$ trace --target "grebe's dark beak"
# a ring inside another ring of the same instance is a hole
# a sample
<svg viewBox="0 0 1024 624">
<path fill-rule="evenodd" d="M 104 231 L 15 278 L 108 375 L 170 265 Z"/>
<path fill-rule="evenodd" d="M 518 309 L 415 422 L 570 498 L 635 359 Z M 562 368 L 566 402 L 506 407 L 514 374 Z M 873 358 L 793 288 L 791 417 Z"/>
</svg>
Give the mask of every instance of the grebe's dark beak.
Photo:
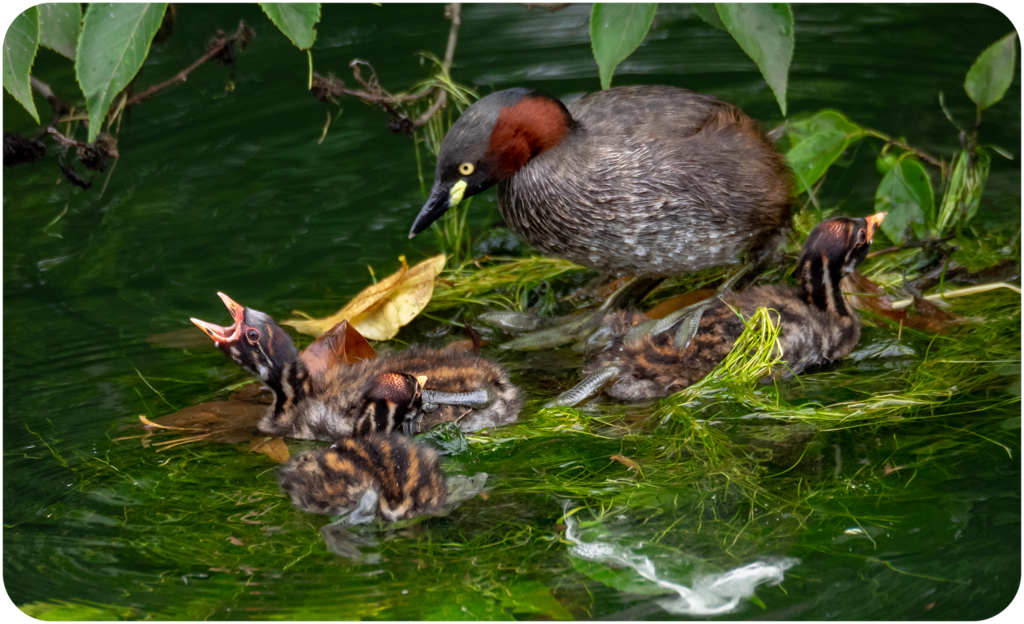
<svg viewBox="0 0 1024 624">
<path fill-rule="evenodd" d="M 411 228 L 409 236 L 410 239 L 427 228 L 432 223 L 444 214 L 448 209 L 457 205 L 463 198 L 467 185 L 464 180 L 459 180 L 451 185 L 435 183 L 432 189 L 430 197 L 425 204 L 416 218 Z"/>
</svg>

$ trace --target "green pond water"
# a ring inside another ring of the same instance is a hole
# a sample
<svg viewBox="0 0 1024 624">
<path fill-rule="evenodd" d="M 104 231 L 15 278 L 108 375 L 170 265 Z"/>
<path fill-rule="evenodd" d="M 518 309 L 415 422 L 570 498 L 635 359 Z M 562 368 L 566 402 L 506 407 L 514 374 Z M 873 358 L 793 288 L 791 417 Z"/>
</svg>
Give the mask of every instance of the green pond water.
<svg viewBox="0 0 1024 624">
<path fill-rule="evenodd" d="M 407 231 L 423 200 L 411 140 L 385 130 L 386 114 L 350 99 L 318 146 L 328 108 L 306 91 L 307 59 L 252 5 L 179 5 L 171 39 L 154 47 L 138 84 L 155 84 L 191 63 L 217 28 L 232 31 L 243 18 L 259 35 L 232 70 L 212 64 L 132 110 L 120 129 L 120 159 L 105 191 L 76 189 L 59 175 L 54 147 L 44 161 L 3 171 L 3 581 L 12 604 L 42 619 L 670 619 L 691 617 L 672 606 L 678 587 L 759 562 L 786 567 L 781 584 L 764 584 L 719 619 L 983 619 L 1011 603 L 1020 583 L 1020 297 L 1006 290 L 959 301 L 952 311 L 985 320 L 935 335 L 869 327 L 854 358 L 778 386 L 729 387 L 682 402 L 625 406 L 602 400 L 578 410 L 540 411 L 540 404 L 573 382 L 582 359 L 568 349 L 528 354 L 483 351 L 506 364 L 530 397 L 517 425 L 471 437 L 467 448 L 443 459 L 448 474 L 489 473 L 488 496 L 472 498 L 446 517 L 358 532 L 363 558 L 354 561 L 331 553 L 319 529 L 330 519 L 298 511 L 279 493 L 273 461 L 240 445 L 193 444 L 160 451 L 137 440 L 139 413 L 152 419 L 218 397 L 247 376 L 209 344 L 177 348 L 147 337 L 191 328 L 189 316 L 227 324 L 217 291 L 282 320 L 297 308 L 320 316 L 334 311 L 370 282 L 368 264 L 379 276 L 439 251 L 430 231 L 408 242 Z M 791 115 L 836 107 L 855 121 L 947 158 L 959 144 L 937 101 L 940 90 L 958 120 L 974 119 L 962 79 L 978 53 L 1014 28 L 1001 13 L 984 5 L 794 5 L 797 37 L 787 96 Z M 537 87 L 567 99 L 600 88 L 588 38 L 589 4 L 549 14 L 515 5 L 465 5 L 452 77 L 485 93 L 513 86 Z M 770 128 L 783 121 L 772 93 L 731 37 L 702 23 L 688 5 L 662 5 L 647 42 L 617 69 L 614 84 L 670 84 L 709 93 L 736 104 Z M 427 76 L 417 52 L 443 53 L 449 27 L 440 5 L 325 5 L 313 52 L 315 68 L 347 79 L 352 58 L 372 61 L 384 86 L 398 91 Z M 1020 256 L 1020 72 L 1005 99 L 985 113 L 981 139 L 1012 151 L 1018 161 L 996 157 L 977 224 Z M 852 216 L 869 214 L 879 178 L 873 163 L 879 144 L 862 141 L 833 168 L 818 200 Z M 72 101 L 73 69 L 61 56 L 40 49 L 34 73 Z M 474 202 L 471 220 L 476 238 L 502 244 L 493 190 Z M 444 344 L 444 323 L 421 318 L 398 334 L 403 343 Z M 37 130 L 25 112 L 5 93 L 4 130 L 29 134 Z M 858 419 L 857 412 L 878 394 L 912 391 L 882 416 Z M 436 310 L 434 318 L 477 315 L 482 307 Z M 781 404 L 793 417 L 760 418 Z M 578 276 L 553 285 L 562 292 L 584 280 Z M 610 458 L 631 457 L 641 474 Z M 292 453 L 315 444 L 289 442 Z"/>
</svg>

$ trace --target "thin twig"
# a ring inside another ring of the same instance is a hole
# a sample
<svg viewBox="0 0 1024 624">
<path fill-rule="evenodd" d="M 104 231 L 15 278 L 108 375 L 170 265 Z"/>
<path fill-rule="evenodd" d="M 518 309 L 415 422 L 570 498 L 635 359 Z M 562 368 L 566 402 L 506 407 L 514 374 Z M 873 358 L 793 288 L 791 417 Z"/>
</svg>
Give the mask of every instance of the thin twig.
<svg viewBox="0 0 1024 624">
<path fill-rule="evenodd" d="M 71 147 L 71 146 L 84 148 L 87 144 L 72 138 L 68 137 L 52 126 L 47 127 L 47 132 L 53 136 L 62 146 Z"/>
<path fill-rule="evenodd" d="M 72 107 L 56 96 L 50 86 L 36 78 L 35 76 L 30 76 L 30 84 L 32 88 L 46 99 L 51 106 L 53 113 L 53 117 L 50 125 L 56 125 L 61 116 L 66 114 L 72 110 Z"/>
<path fill-rule="evenodd" d="M 914 154 L 926 162 L 938 168 L 945 176 L 946 170 L 946 166 L 942 161 L 921 150 L 908 145 L 905 141 L 892 138 L 884 133 L 873 129 L 865 129 L 865 134 L 881 139 L 906 151 Z"/>
<path fill-rule="evenodd" d="M 445 74 L 449 73 L 453 60 L 459 30 L 461 23 L 461 3 L 450 3 L 446 9 L 446 13 L 450 15 L 452 23 L 449 34 L 443 66 Z M 413 123 L 417 127 L 423 127 L 437 111 L 446 106 L 447 100 L 447 91 L 441 87 L 437 87 L 435 91 L 438 99 Z"/>
<path fill-rule="evenodd" d="M 870 252 L 864 257 L 867 259 L 906 249 L 924 247 L 937 246 L 956 238 L 952 235 L 936 239 L 927 239 L 909 242 L 901 246 L 893 246 Z"/>
<path fill-rule="evenodd" d="M 1000 288 L 1008 289 L 1021 295 L 1021 288 L 1006 282 L 999 282 L 997 283 L 983 284 L 945 292 L 941 293 L 936 293 L 924 296 L 923 299 L 933 301 L 944 300 L 965 296 L 967 296 Z M 896 301 L 891 304 L 892 309 L 897 310 L 908 307 L 914 302 L 913 298 Z"/>
<path fill-rule="evenodd" d="M 419 92 L 393 95 L 381 87 L 372 66 L 368 62 L 355 58 L 350 64 L 354 79 L 360 83 L 362 89 L 349 88 L 339 79 L 314 73 L 314 90 L 322 90 L 320 95 L 314 95 L 323 101 L 343 96 L 355 97 L 368 104 L 379 106 L 400 123 L 399 128 L 410 133 L 415 129 L 426 124 L 433 115 L 447 104 L 447 92 L 440 86 L 425 89 Z M 446 6 L 446 15 L 452 20 L 444 59 L 442 63 L 442 70 L 446 75 L 450 70 L 454 57 L 461 20 L 461 3 L 452 3 Z M 417 101 L 433 95 L 437 98 L 424 113 L 414 121 L 407 120 L 395 107 Z M 370 80 L 364 80 L 361 74 L 361 69 L 365 65 L 372 73 Z"/>
<path fill-rule="evenodd" d="M 189 74 L 203 64 L 223 53 L 225 49 L 232 45 L 237 41 L 243 38 L 244 34 L 248 28 L 244 23 L 240 21 L 238 29 L 234 35 L 222 39 L 210 47 L 206 53 L 190 65 L 169 79 L 151 86 L 139 93 L 132 96 L 126 103 L 126 107 L 138 104 L 155 93 L 173 84 L 186 81 Z"/>
</svg>

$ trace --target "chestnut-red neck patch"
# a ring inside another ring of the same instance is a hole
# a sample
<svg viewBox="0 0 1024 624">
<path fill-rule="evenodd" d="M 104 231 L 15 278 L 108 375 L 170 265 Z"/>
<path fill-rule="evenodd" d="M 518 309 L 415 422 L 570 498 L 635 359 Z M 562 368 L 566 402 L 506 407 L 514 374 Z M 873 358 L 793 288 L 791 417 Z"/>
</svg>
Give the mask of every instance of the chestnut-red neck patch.
<svg viewBox="0 0 1024 624">
<path fill-rule="evenodd" d="M 491 162 L 498 179 L 506 179 L 514 174 L 531 158 L 560 143 L 569 131 L 568 124 L 570 119 L 561 104 L 548 97 L 527 97 L 510 106 L 502 107 L 497 120 L 492 131 L 486 156 Z"/>
</svg>

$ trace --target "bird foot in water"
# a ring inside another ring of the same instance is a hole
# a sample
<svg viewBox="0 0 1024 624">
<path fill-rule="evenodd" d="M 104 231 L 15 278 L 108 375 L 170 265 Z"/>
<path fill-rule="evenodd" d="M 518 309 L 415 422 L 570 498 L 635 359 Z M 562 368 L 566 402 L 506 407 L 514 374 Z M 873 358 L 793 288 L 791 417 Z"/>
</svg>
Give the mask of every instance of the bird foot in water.
<svg viewBox="0 0 1024 624">
<path fill-rule="evenodd" d="M 480 388 L 473 391 L 457 393 L 445 392 L 424 389 L 421 394 L 424 411 L 431 411 L 437 408 L 439 404 L 466 406 L 476 409 L 486 408 L 495 402 L 493 392 L 486 388 Z"/>
<path fill-rule="evenodd" d="M 619 374 L 619 368 L 615 366 L 607 366 L 588 376 L 575 386 L 544 405 L 545 408 L 552 407 L 571 407 L 596 394 L 608 383 Z"/>
<path fill-rule="evenodd" d="M 413 422 L 408 419 L 403 423 L 404 433 L 409 436 L 422 432 L 421 422 L 425 414 L 439 410 L 443 404 L 465 408 L 465 412 L 454 421 L 459 422 L 476 410 L 483 410 L 493 405 L 495 401 L 495 396 L 492 390 L 484 387 L 473 391 L 456 393 L 423 389 L 421 393 L 420 414 Z"/>
<path fill-rule="evenodd" d="M 338 519 L 333 524 L 340 527 L 345 527 L 368 523 L 375 520 L 379 501 L 379 496 L 377 492 L 374 488 L 370 487 L 364 493 L 355 509 Z"/>
<path fill-rule="evenodd" d="M 747 264 L 722 284 L 718 289 L 716 295 L 685 307 L 662 318 L 641 323 L 630 329 L 625 338 L 626 344 L 632 344 L 645 336 L 656 335 L 675 328 L 675 347 L 680 350 L 686 349 L 696 334 L 704 313 L 709 309 L 715 306 L 721 301 L 723 296 L 733 292 L 734 287 L 743 280 L 756 273 L 756 264 Z"/>
<path fill-rule="evenodd" d="M 669 330 L 675 329 L 675 345 L 677 349 L 685 349 L 696 334 L 702 318 L 705 311 L 716 305 L 719 301 L 719 297 L 713 297 L 683 308 L 660 319 L 646 321 L 633 326 L 626 335 L 624 342 L 628 344 L 634 344 L 644 337 L 656 335 Z"/>
<path fill-rule="evenodd" d="M 607 312 L 637 304 L 661 282 L 663 278 L 633 278 L 604 301 L 601 306 L 592 310 L 579 311 L 567 316 L 547 319 L 524 313 L 501 311 L 491 311 L 479 316 L 481 320 L 502 330 L 511 332 L 526 331 L 532 332 L 500 345 L 501 349 L 516 350 L 537 350 L 561 346 L 574 341 L 583 345 L 586 350 L 603 348 L 611 342 L 611 336 L 596 330 Z"/>
<path fill-rule="evenodd" d="M 538 317 L 531 317 L 538 323 L 530 323 L 524 318 L 532 316 L 521 313 L 486 313 L 480 316 L 480 320 L 486 323 L 491 323 L 501 328 L 510 326 L 506 323 L 495 322 L 498 315 L 503 315 L 507 321 L 510 315 L 517 315 L 521 317 L 514 322 L 520 326 L 534 325 L 538 328 L 542 328 L 501 344 L 499 348 L 523 351 L 551 348 L 572 342 L 586 339 L 600 322 L 605 310 L 599 308 L 586 310 L 569 316 L 552 319 L 542 319 Z"/>
</svg>

